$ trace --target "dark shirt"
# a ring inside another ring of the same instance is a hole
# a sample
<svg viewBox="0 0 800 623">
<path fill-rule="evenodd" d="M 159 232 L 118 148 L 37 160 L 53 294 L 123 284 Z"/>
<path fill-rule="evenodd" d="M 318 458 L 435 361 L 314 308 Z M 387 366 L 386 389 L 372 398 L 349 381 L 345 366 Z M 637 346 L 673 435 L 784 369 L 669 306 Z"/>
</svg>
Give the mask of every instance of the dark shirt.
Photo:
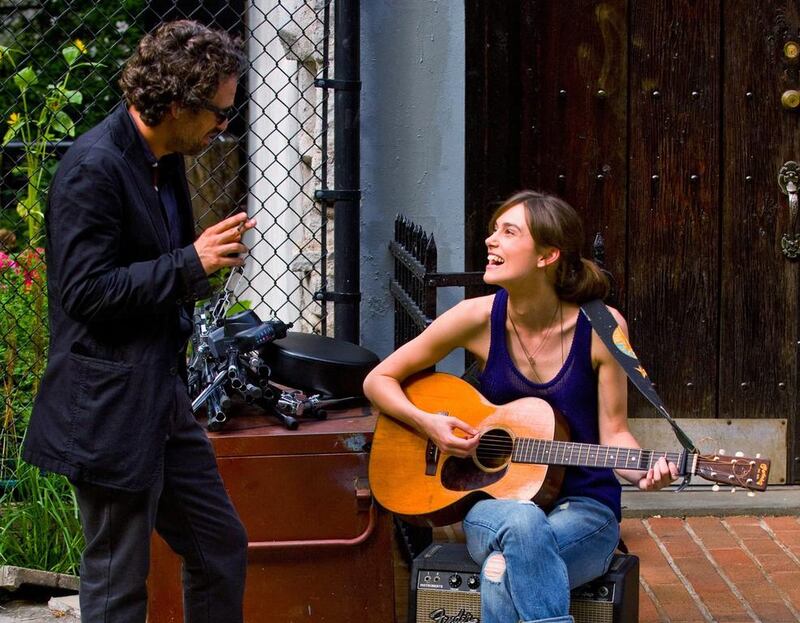
<svg viewBox="0 0 800 623">
<path fill-rule="evenodd" d="M 508 351 L 505 327 L 508 293 L 501 289 L 495 295 L 491 316 L 491 336 L 490 349 L 486 365 L 479 378 L 482 393 L 493 404 L 504 404 L 523 397 L 537 397 L 546 401 L 563 415 L 569 425 L 571 441 L 580 443 L 599 444 L 597 377 L 591 363 L 592 326 L 583 313 L 579 313 L 572 345 L 561 369 L 552 380 L 541 384 L 532 382 L 517 369 Z M 593 498 L 609 507 L 619 520 L 621 516 L 621 488 L 611 468 L 567 467 L 559 497 L 582 496 Z"/>
<path fill-rule="evenodd" d="M 147 162 L 152 167 L 153 185 L 159 197 L 163 214 L 168 230 L 170 242 L 170 248 L 174 250 L 183 246 L 181 235 L 183 221 L 179 209 L 175 189 L 176 180 L 167 175 L 160 175 L 159 163 L 146 141 L 137 128 L 137 135 L 140 141 Z M 181 334 L 189 334 L 193 331 L 191 319 L 185 309 L 181 308 L 179 321 Z"/>
<path fill-rule="evenodd" d="M 153 185 L 159 197 L 170 237 L 171 249 L 182 247 L 180 236 L 182 222 L 175 193 L 174 185 L 175 181 L 164 175 L 160 175 L 159 163 L 146 141 L 137 128 L 137 135 L 140 141 L 146 160 L 152 168 Z"/>
</svg>

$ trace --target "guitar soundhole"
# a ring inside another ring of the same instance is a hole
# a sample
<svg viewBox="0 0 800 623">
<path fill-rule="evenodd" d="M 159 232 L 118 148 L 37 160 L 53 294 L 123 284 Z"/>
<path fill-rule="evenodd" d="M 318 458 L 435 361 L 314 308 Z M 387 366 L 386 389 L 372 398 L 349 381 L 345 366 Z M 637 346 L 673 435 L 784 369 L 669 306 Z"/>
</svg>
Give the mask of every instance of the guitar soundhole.
<svg viewBox="0 0 800 623">
<path fill-rule="evenodd" d="M 505 469 L 487 472 L 479 468 L 471 458 L 461 458 L 449 456 L 443 464 L 441 472 L 441 482 L 444 488 L 453 491 L 472 491 L 484 488 L 502 479 L 506 472 Z"/>
<path fill-rule="evenodd" d="M 501 429 L 492 429 L 483 434 L 476 450 L 476 460 L 484 469 L 493 470 L 500 468 L 506 465 L 510 460 L 513 448 L 513 440 L 508 431 Z"/>
</svg>

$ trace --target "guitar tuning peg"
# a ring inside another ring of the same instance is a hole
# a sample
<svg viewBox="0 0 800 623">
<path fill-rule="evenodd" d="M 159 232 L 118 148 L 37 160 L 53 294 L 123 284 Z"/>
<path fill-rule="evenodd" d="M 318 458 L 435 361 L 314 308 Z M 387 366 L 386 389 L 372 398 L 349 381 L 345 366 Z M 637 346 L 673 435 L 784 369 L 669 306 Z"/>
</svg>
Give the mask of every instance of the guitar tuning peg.
<svg viewBox="0 0 800 623">
<path fill-rule="evenodd" d="M 754 491 L 751 490 L 747 492 L 747 496 L 750 497 L 755 497 L 755 495 L 756 495 Z"/>
<path fill-rule="evenodd" d="M 726 453 L 725 449 L 719 449 L 718 452 L 719 455 L 725 455 Z"/>
<path fill-rule="evenodd" d="M 761 458 L 761 454 L 760 453 L 756 453 L 755 457 L 756 459 L 760 459 Z"/>
<path fill-rule="evenodd" d="M 730 492 L 731 494 L 735 493 L 737 489 L 735 488 L 737 487 L 731 487 Z"/>
<path fill-rule="evenodd" d="M 737 451 L 735 454 L 736 457 L 743 457 L 744 455 L 745 454 L 741 451 Z"/>
<path fill-rule="evenodd" d="M 712 491 L 717 492 L 720 490 L 720 485 L 715 483 L 712 487 Z"/>
</svg>

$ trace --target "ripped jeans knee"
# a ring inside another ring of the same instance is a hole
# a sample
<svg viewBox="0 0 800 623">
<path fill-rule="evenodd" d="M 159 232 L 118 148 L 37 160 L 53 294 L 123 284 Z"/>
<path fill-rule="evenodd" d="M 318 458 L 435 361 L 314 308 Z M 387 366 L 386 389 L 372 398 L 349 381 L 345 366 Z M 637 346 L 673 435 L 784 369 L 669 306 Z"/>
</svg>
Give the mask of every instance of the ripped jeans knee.
<svg viewBox="0 0 800 623">
<path fill-rule="evenodd" d="M 483 571 L 484 579 L 488 581 L 497 583 L 502 582 L 506 567 L 506 561 L 501 552 L 494 552 L 487 557 L 483 567 Z"/>
</svg>

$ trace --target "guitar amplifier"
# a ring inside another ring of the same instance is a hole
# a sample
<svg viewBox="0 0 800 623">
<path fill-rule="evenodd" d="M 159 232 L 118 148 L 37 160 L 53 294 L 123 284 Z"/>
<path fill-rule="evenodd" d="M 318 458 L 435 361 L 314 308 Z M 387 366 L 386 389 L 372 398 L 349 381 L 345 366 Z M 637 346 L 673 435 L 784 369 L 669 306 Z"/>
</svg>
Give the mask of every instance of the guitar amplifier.
<svg viewBox="0 0 800 623">
<path fill-rule="evenodd" d="M 428 623 L 439 621 L 456 621 L 460 623 L 480 623 L 480 568 L 471 558 L 464 543 L 433 543 L 413 560 L 410 577 L 409 623 Z"/>
<path fill-rule="evenodd" d="M 421 553 L 412 564 L 408 623 L 428 623 L 439 621 L 456 621 L 460 623 L 480 623 L 480 567 L 472 561 L 464 544 L 456 543 L 434 543 Z M 576 623 L 630 623 L 638 621 L 638 591 L 639 559 L 632 555 L 615 555 L 608 572 L 603 576 L 572 590 L 570 602 L 570 612 Z"/>
</svg>

